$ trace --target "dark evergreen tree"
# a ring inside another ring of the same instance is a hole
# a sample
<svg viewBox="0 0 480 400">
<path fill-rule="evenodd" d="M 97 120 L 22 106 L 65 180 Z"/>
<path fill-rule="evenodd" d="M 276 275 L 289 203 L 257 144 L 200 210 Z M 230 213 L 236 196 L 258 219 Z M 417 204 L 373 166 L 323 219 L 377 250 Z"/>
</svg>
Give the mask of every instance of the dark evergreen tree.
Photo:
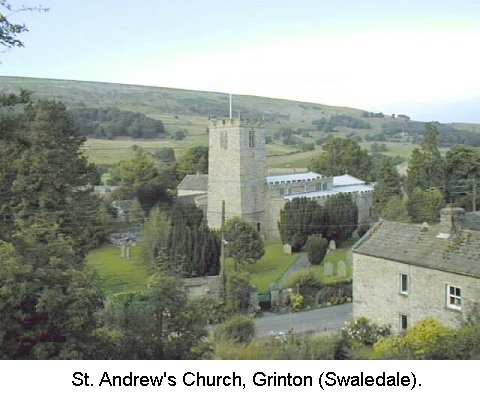
<svg viewBox="0 0 480 400">
<path fill-rule="evenodd" d="M 337 241 L 337 244 L 342 242 L 350 237 L 357 227 L 358 219 L 358 210 L 354 198 L 349 194 L 341 193 L 339 194 L 328 198 L 324 206 L 326 230 L 324 236 L 328 239 Z"/>
<path fill-rule="evenodd" d="M 314 265 L 319 265 L 323 260 L 328 248 L 328 241 L 320 235 L 312 235 L 308 237 L 306 244 L 306 249 L 308 257 L 309 262 Z"/>
<path fill-rule="evenodd" d="M 348 173 L 354 174 L 358 178 L 368 181 L 374 180 L 373 174 L 374 170 L 372 160 L 367 151 L 362 149 L 356 142 L 350 139 L 340 138 L 330 138 L 323 144 L 322 148 L 324 151 L 317 159 L 311 162 L 310 169 L 323 175 L 342 175 Z"/>
<path fill-rule="evenodd" d="M 389 159 L 383 158 L 380 163 L 377 173 L 377 181 L 374 188 L 373 197 L 373 207 L 376 213 L 381 216 L 383 211 L 383 209 L 391 197 L 401 197 L 402 195 L 401 184 L 400 177 L 396 169 L 392 164 Z"/>
</svg>

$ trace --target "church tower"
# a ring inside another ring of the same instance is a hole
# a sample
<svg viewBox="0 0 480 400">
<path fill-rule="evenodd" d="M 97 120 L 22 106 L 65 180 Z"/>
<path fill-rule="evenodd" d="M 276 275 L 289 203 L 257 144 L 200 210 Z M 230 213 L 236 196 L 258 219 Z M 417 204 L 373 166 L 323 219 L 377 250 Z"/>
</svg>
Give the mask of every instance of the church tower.
<svg viewBox="0 0 480 400">
<path fill-rule="evenodd" d="M 263 227 L 266 203 L 266 158 L 264 129 L 262 124 L 242 121 L 238 118 L 227 118 L 223 119 L 211 119 L 209 127 L 209 155 L 207 220 L 210 228 L 221 229 L 222 201 L 225 201 L 225 212 L 226 220 L 233 217 L 237 216 L 250 223 L 260 231 Z"/>
</svg>

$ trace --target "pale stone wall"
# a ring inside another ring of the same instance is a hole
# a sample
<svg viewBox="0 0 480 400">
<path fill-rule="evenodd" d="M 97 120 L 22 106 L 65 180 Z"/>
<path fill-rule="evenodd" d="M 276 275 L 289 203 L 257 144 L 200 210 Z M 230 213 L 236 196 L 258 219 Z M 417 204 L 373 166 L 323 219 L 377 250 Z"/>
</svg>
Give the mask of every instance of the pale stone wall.
<svg viewBox="0 0 480 400">
<path fill-rule="evenodd" d="M 359 193 L 354 196 L 358 210 L 358 223 L 360 224 L 365 223 L 371 220 L 372 218 L 373 194 L 373 192 L 362 192 L 364 193 Z"/>
<path fill-rule="evenodd" d="M 187 293 L 190 298 L 195 298 L 203 296 L 212 297 L 210 298 L 220 299 L 222 295 L 223 285 L 223 280 L 222 276 L 218 275 L 219 276 L 213 276 L 193 278 L 187 278 L 183 279 L 184 287 Z"/>
<path fill-rule="evenodd" d="M 226 119 L 222 120 L 212 120 L 209 129 L 209 166 L 207 218 L 209 227 L 216 229 L 221 228 L 221 221 L 222 201 L 225 201 L 226 219 L 237 216 L 263 229 L 266 204 L 265 189 L 266 167 L 265 140 L 264 130 L 261 125 L 245 124 L 237 119 Z M 250 147 L 249 132 L 254 129 L 254 146 Z"/>
<path fill-rule="evenodd" d="M 406 315 L 408 320 L 408 328 L 431 316 L 446 326 L 457 327 L 466 319 L 480 300 L 480 279 L 476 278 L 423 267 L 415 266 L 354 253 L 353 258 L 353 318 L 365 317 L 374 322 L 384 325 L 390 325 L 393 332 L 398 333 L 400 329 L 399 320 L 401 314 Z M 462 307 L 461 311 L 451 309 L 447 307 L 447 284 L 461 287 Z M 400 274 L 405 274 L 409 276 L 409 290 L 407 295 L 400 293 Z"/>
<path fill-rule="evenodd" d="M 280 212 L 284 207 L 286 200 L 282 197 L 278 197 L 276 198 L 269 198 L 267 206 L 265 221 L 265 227 L 264 234 L 269 238 L 276 239 L 280 239 L 280 233 L 278 227 L 278 222 L 280 218 Z"/>
</svg>

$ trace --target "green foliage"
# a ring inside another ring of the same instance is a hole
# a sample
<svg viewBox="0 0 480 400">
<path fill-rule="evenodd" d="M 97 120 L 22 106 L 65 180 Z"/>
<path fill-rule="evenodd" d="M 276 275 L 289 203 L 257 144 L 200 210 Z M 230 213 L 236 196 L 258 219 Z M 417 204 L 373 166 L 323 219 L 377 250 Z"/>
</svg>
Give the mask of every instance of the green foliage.
<svg viewBox="0 0 480 400">
<path fill-rule="evenodd" d="M 414 149 L 411 155 L 408 165 L 408 172 L 406 183 L 406 189 L 409 196 L 417 187 L 424 190 L 433 187 L 443 189 L 445 183 L 444 178 L 444 162 L 437 147 L 438 143 L 438 132 L 436 128 L 431 122 L 426 125 L 424 140 L 420 149 Z"/>
<path fill-rule="evenodd" d="M 84 136 L 109 139 L 119 136 L 127 136 L 133 138 L 164 138 L 165 129 L 162 121 L 146 117 L 144 114 L 120 110 L 115 107 L 108 107 L 104 108 L 77 108 L 71 111 L 80 132 Z"/>
<path fill-rule="evenodd" d="M 208 146 L 194 146 L 196 147 L 189 148 L 178 161 L 176 166 L 177 174 L 179 180 L 183 179 L 187 174 L 194 174 L 198 173 L 203 174 L 208 174 Z"/>
<path fill-rule="evenodd" d="M 322 119 L 312 121 L 312 124 L 316 126 L 320 130 L 327 132 L 331 132 L 334 128 L 338 126 L 342 126 L 351 128 L 356 129 L 371 129 L 371 125 L 367 122 L 349 115 L 340 114 L 331 117 L 327 120 L 326 118 L 320 118 Z"/>
<path fill-rule="evenodd" d="M 32 7 L 27 7 L 23 6 L 19 8 L 14 8 L 10 3 L 5 0 L 1 0 L 0 3 L 0 45 L 7 49 L 11 49 L 17 47 L 24 47 L 24 43 L 17 37 L 21 34 L 28 31 L 28 29 L 25 24 L 11 22 L 10 17 L 13 14 L 23 11 L 48 11 L 48 9 L 40 6 Z"/>
<path fill-rule="evenodd" d="M 145 212 L 148 213 L 152 207 L 161 202 L 166 203 L 170 203 L 170 196 L 167 191 L 170 182 L 167 175 L 162 175 L 155 165 L 153 161 L 143 149 L 135 145 L 133 148 L 135 155 L 132 160 L 123 160 L 118 164 L 117 169 L 121 189 L 125 194 L 125 198 L 129 198 L 136 197 L 140 203 Z"/>
<path fill-rule="evenodd" d="M 334 359 L 336 347 L 340 339 L 340 335 L 336 333 L 324 333 L 316 335 L 297 335 L 281 333 L 278 335 L 260 339 L 256 339 L 246 345 L 240 345 L 234 346 L 230 342 L 222 341 L 215 342 L 214 359 L 235 360 L 329 360 Z"/>
<path fill-rule="evenodd" d="M 167 214 L 158 208 L 154 208 L 150 213 L 145 223 L 141 240 L 140 247 L 143 261 L 146 265 L 151 266 L 155 264 L 158 256 L 162 250 L 167 252 L 168 240 L 171 230 L 171 221 Z"/>
<path fill-rule="evenodd" d="M 410 218 L 406 207 L 407 201 L 402 199 L 400 196 L 392 196 L 388 200 L 382 208 L 381 217 L 387 220 L 401 222 L 410 222 Z"/>
<path fill-rule="evenodd" d="M 444 207 L 445 203 L 442 193 L 439 189 L 431 189 L 423 190 L 417 187 L 410 195 L 406 204 L 406 206 L 409 215 L 414 222 L 421 223 L 423 222 L 434 223 L 438 222 L 440 214 L 440 210 Z"/>
<path fill-rule="evenodd" d="M 175 162 L 176 161 L 174 149 L 170 147 L 165 147 L 155 151 L 153 154 L 154 157 L 167 164 L 170 164 Z"/>
<path fill-rule="evenodd" d="M 451 204 L 453 202 L 468 210 L 472 210 L 472 199 L 474 179 L 477 181 L 477 186 L 480 179 L 480 153 L 477 148 L 463 145 L 456 145 L 449 150 L 445 156 L 445 167 L 446 189 L 445 196 Z"/>
<path fill-rule="evenodd" d="M 252 263 L 261 258 L 265 254 L 263 241 L 258 231 L 249 223 L 240 219 L 238 216 L 230 219 L 225 223 L 224 230 L 224 237 L 227 243 L 226 248 L 228 256 L 233 258 L 236 266 L 238 264 L 243 265 L 246 263 Z"/>
<path fill-rule="evenodd" d="M 356 142 L 350 139 L 340 138 L 330 138 L 324 143 L 322 147 L 324 151 L 317 159 L 312 161 L 309 169 L 323 175 L 331 175 L 335 176 L 342 175 L 349 172 L 349 171 L 359 178 L 368 181 L 372 180 L 373 164 L 372 160 L 367 151 L 362 149 Z"/>
<path fill-rule="evenodd" d="M 309 235 L 322 233 L 322 228 L 325 219 L 323 208 L 314 200 L 306 198 L 296 198 L 291 201 L 287 202 L 280 213 L 279 229 L 282 240 L 282 242 L 292 244 L 292 251 L 298 251 L 304 246 Z"/>
<path fill-rule="evenodd" d="M 442 354 L 444 351 L 446 343 L 450 341 L 454 335 L 454 330 L 444 326 L 432 318 L 430 318 L 420 322 L 406 332 L 403 337 L 398 337 L 384 338 L 375 343 L 374 350 L 376 357 L 380 358 L 395 359 L 428 359 L 443 358 Z"/>
<path fill-rule="evenodd" d="M 206 324 L 206 315 L 199 302 L 189 302 L 180 279 L 159 267 L 149 280 L 148 288 L 145 292 L 131 293 L 118 295 L 111 299 L 101 317 L 105 328 L 119 332 L 116 342 L 109 341 L 108 343 L 113 349 L 119 359 L 195 359 L 208 357 L 209 350 L 204 341 L 207 335 Z"/>
<path fill-rule="evenodd" d="M 170 221 L 171 225 L 165 250 L 170 259 L 180 267 L 183 277 L 207 276 L 218 275 L 220 268 L 219 258 L 220 256 L 220 246 L 219 239 L 214 231 L 210 230 L 203 219 L 203 215 L 200 209 L 193 206 L 188 206 L 176 205 L 170 211 Z M 148 245 L 155 246 L 155 241 Z"/>
<path fill-rule="evenodd" d="M 308 257 L 309 262 L 314 265 L 319 265 L 323 260 L 328 248 L 328 241 L 320 235 L 312 235 L 308 237 L 306 244 L 306 249 Z"/>
<path fill-rule="evenodd" d="M 291 295 L 294 297 L 289 296 L 290 304 L 294 310 L 306 306 L 316 306 L 315 301 L 318 292 L 321 288 L 320 282 L 312 270 L 307 270 L 305 271 L 300 271 L 290 276 L 282 286 L 284 288 L 288 288 L 292 290 Z M 297 294 L 301 296 L 300 298 L 292 295 Z"/>
<path fill-rule="evenodd" d="M 248 273 L 238 272 L 231 272 L 227 274 L 226 287 L 226 300 L 227 308 L 233 313 L 247 313 L 250 306 L 250 294 L 252 287 Z"/>
<path fill-rule="evenodd" d="M 324 232 L 323 236 L 330 240 L 335 240 L 339 244 L 349 238 L 356 229 L 358 222 L 358 210 L 355 201 L 351 195 L 346 193 L 338 193 L 340 194 L 328 198 L 324 206 L 325 220 L 326 229 Z"/>
<path fill-rule="evenodd" d="M 289 304 L 292 310 L 294 311 L 298 311 L 303 308 L 305 304 L 305 300 L 303 296 L 299 293 L 291 292 L 289 292 L 288 296 Z"/>
<path fill-rule="evenodd" d="M 15 245 L 0 242 L 0 259 L 2 267 L 0 271 L 0 312 L 2 316 L 0 323 L 0 359 L 77 359 L 87 357 L 89 353 L 93 332 L 96 327 L 95 311 L 102 306 L 102 297 L 93 284 L 89 276 L 80 270 L 75 262 L 74 251 L 70 242 L 53 227 L 41 226 L 34 224 L 21 230 L 15 234 Z"/>
<path fill-rule="evenodd" d="M 352 343 L 359 343 L 364 345 L 368 345 L 372 346 L 379 340 L 390 335 L 390 328 L 387 326 L 380 326 L 377 324 L 370 321 L 366 318 L 360 317 L 346 324 L 342 331 L 342 333 L 346 339 Z"/>
<path fill-rule="evenodd" d="M 380 163 L 377 173 L 377 182 L 376 182 L 373 194 L 373 206 L 375 211 L 378 215 L 383 217 L 383 210 L 391 197 L 401 197 L 402 194 L 400 177 L 395 167 L 391 164 L 390 159 L 384 158 Z"/>
<path fill-rule="evenodd" d="M 236 315 L 231 317 L 224 322 L 215 329 L 214 336 L 215 341 L 221 341 L 219 340 L 227 341 L 234 344 L 246 344 L 251 342 L 254 337 L 255 333 L 255 325 L 252 318 L 240 315 Z"/>
<path fill-rule="evenodd" d="M 241 270 L 249 274 L 252 284 L 258 289 L 259 293 L 264 293 L 268 291 L 270 285 L 279 279 L 298 257 L 297 255 L 286 254 L 284 253 L 282 244 L 277 242 L 269 243 L 265 243 L 265 255 L 255 263 L 242 266 Z M 227 276 L 234 271 L 234 260 L 230 258 L 227 258 L 225 263 Z"/>
<path fill-rule="evenodd" d="M 286 203 L 284 208 L 280 213 L 280 219 L 278 224 L 282 242 L 292 244 L 292 251 L 300 251 L 306 243 L 309 235 L 317 234 L 321 235 L 329 240 L 335 240 L 341 242 L 350 237 L 357 227 L 358 211 L 354 198 L 349 194 L 341 193 L 337 195 L 329 197 L 323 207 L 314 200 L 306 198 L 296 198 Z"/>
</svg>

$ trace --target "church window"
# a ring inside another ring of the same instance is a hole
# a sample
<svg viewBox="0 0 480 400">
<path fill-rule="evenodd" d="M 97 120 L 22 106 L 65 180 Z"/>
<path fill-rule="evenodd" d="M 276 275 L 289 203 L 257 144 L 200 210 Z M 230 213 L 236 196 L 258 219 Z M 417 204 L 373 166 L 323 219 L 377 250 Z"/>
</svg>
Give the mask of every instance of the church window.
<svg viewBox="0 0 480 400">
<path fill-rule="evenodd" d="M 220 135 L 220 147 L 223 149 L 227 149 L 228 147 L 228 133 L 226 132 L 222 132 Z"/>
<path fill-rule="evenodd" d="M 253 129 L 249 131 L 249 148 L 254 148 L 255 146 L 255 130 Z"/>
</svg>

